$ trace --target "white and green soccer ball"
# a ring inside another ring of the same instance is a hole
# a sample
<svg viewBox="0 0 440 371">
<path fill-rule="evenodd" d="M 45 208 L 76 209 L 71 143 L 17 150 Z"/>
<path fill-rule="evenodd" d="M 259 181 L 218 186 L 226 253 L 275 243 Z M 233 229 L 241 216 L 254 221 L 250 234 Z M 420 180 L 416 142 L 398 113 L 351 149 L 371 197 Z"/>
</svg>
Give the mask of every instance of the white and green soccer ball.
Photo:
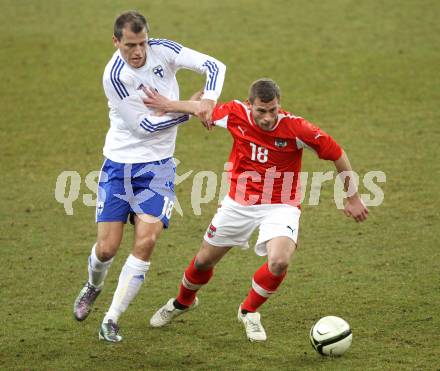
<svg viewBox="0 0 440 371">
<path fill-rule="evenodd" d="M 310 340 L 313 347 L 316 351 L 322 355 L 329 356 L 340 356 L 348 350 L 352 342 L 352 332 L 349 324 L 342 318 L 335 316 L 326 316 L 317 321 L 312 327 L 310 331 Z"/>
</svg>

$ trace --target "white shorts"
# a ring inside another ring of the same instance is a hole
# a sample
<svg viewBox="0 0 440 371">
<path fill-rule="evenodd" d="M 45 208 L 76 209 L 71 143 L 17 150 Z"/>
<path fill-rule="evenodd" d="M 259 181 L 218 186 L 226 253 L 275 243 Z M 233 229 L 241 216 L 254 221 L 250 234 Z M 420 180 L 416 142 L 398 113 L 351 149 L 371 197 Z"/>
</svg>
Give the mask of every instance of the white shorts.
<svg viewBox="0 0 440 371">
<path fill-rule="evenodd" d="M 226 196 L 222 202 L 221 206 L 217 211 L 204 237 L 205 241 L 215 246 L 239 246 L 245 248 L 249 247 L 248 241 L 255 229 L 259 226 L 259 235 L 255 247 L 255 251 L 257 255 L 262 256 L 267 255 L 266 243 L 276 237 L 284 236 L 291 238 L 296 244 L 298 235 L 299 221 L 301 211 L 297 207 L 285 204 L 268 204 L 244 206 Z"/>
</svg>

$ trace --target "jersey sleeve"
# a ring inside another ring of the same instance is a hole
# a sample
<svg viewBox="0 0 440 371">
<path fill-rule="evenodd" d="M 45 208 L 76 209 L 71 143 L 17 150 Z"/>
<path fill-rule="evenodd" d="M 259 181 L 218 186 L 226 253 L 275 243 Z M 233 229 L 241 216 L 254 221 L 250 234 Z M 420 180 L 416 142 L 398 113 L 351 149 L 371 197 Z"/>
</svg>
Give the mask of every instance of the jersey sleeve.
<svg viewBox="0 0 440 371">
<path fill-rule="evenodd" d="M 209 99 L 217 101 L 221 93 L 225 77 L 226 67 L 223 63 L 216 59 L 186 47 L 182 47 L 178 55 L 176 56 L 175 63 L 176 70 L 183 68 L 191 70 L 206 76 L 206 81 L 203 95 L 203 99 Z"/>
<path fill-rule="evenodd" d="M 321 159 L 335 161 L 339 159 L 342 154 L 342 149 L 332 137 L 324 131 L 302 118 L 298 118 L 297 125 L 295 126 L 296 132 L 296 144 L 298 148 L 307 148 L 312 150 L 317 153 L 318 157 Z"/>
<path fill-rule="evenodd" d="M 110 74 L 104 74 L 103 83 L 105 93 L 112 107 L 116 109 L 122 119 L 130 131 L 139 136 L 144 136 L 179 124 L 189 120 L 189 114 L 169 114 L 161 116 L 156 116 L 153 111 L 146 107 L 143 103 L 141 96 L 144 93 L 134 88 L 134 83 L 129 76 L 111 72 Z"/>
<path fill-rule="evenodd" d="M 222 127 L 228 129 L 228 122 L 230 114 L 236 109 L 234 101 L 229 102 L 217 104 L 214 109 L 212 115 L 212 120 L 214 125 L 220 127 Z"/>
</svg>

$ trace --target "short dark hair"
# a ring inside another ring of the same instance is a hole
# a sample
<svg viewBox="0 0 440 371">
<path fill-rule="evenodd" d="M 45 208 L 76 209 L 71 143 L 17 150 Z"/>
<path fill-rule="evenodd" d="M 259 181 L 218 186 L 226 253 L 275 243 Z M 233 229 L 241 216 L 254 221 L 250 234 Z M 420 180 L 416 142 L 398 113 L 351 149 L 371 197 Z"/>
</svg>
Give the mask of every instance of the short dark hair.
<svg viewBox="0 0 440 371">
<path fill-rule="evenodd" d="M 262 78 L 257 80 L 252 83 L 249 89 L 249 101 L 252 105 L 257 97 L 263 102 L 266 103 L 271 101 L 276 98 L 280 101 L 281 90 L 280 89 L 276 82 L 270 79 L 266 78 Z"/>
<path fill-rule="evenodd" d="M 143 15 L 136 11 L 128 11 L 119 15 L 116 19 L 114 25 L 114 36 L 119 40 L 121 40 L 123 32 L 123 28 L 127 25 L 129 25 L 131 31 L 135 33 L 141 32 L 145 29 L 148 34 L 149 30 L 149 26 L 146 19 Z"/>
</svg>

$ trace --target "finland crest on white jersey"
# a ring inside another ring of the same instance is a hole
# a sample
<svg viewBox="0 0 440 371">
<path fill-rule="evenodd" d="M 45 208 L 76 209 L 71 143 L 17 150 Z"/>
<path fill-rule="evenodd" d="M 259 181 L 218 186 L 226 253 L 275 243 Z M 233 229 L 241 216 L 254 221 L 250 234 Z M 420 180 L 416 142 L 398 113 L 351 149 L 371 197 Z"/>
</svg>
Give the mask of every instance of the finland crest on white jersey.
<svg viewBox="0 0 440 371">
<path fill-rule="evenodd" d="M 223 63 L 211 57 L 185 47 L 173 41 L 162 39 L 150 39 L 148 43 L 146 64 L 139 68 L 133 68 L 124 60 L 118 49 L 114 54 L 105 69 L 103 77 L 104 90 L 108 100 L 110 124 L 110 128 L 107 134 L 103 152 L 105 157 L 120 163 L 142 163 L 161 160 L 173 156 L 177 131 L 177 125 L 189 120 L 189 114 L 168 114 L 157 117 L 153 111 L 144 106 L 141 98 L 144 94 L 141 88 L 148 87 L 173 100 L 179 100 L 179 88 L 176 76 L 177 71 L 182 68 L 189 69 L 206 76 L 206 81 L 203 98 L 217 100 L 220 94 L 223 85 L 226 67 Z"/>
</svg>

